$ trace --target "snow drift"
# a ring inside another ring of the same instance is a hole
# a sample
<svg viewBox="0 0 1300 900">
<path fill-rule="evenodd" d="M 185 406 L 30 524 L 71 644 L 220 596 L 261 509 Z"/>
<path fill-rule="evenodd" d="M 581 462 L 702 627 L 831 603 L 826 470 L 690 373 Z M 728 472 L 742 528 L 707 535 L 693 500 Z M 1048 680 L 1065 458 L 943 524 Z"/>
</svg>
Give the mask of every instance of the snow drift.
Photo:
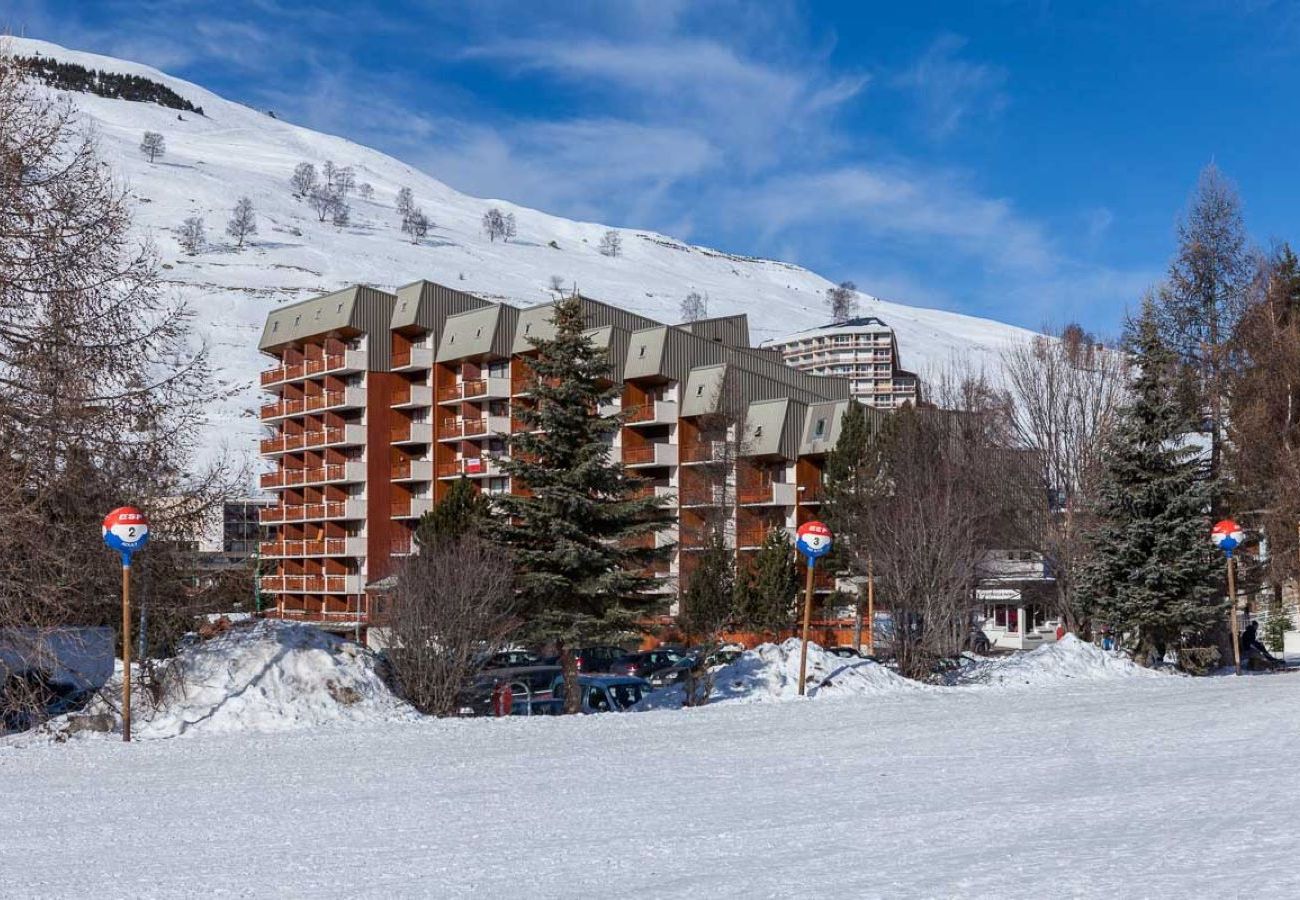
<svg viewBox="0 0 1300 900">
<path fill-rule="evenodd" d="M 201 732 L 272 731 L 315 727 L 341 722 L 371 722 L 417 717 L 414 711 L 391 692 L 377 669 L 377 657 L 365 648 L 309 626 L 263 619 L 248 627 L 238 627 L 183 652 L 172 664 L 163 701 L 155 708 L 133 683 L 132 736 L 145 739 L 166 738 Z M 109 695 L 120 699 L 120 672 L 108 688 Z M 102 714 L 111 707 L 99 701 L 87 713 Z"/>
<path fill-rule="evenodd" d="M 1072 634 L 1067 634 L 1060 640 L 1026 653 L 1019 653 L 1006 657 L 981 659 L 961 671 L 957 678 L 959 684 L 1007 687 L 1048 685 L 1076 681 L 1103 681 L 1129 678 L 1161 677 L 1165 674 L 1142 667 L 1120 652 L 1104 650 L 1093 644 L 1082 641 Z"/>
<path fill-rule="evenodd" d="M 710 703 L 731 701 L 746 702 L 788 701 L 798 699 L 800 640 L 791 638 L 780 644 L 766 643 L 746 652 L 734 662 L 715 671 Z M 928 686 L 905 678 L 888 668 L 871 660 L 842 658 L 826 651 L 814 642 L 808 645 L 807 680 L 807 698 L 839 698 L 888 695 L 934 690 Z M 669 709 L 682 707 L 685 697 L 685 686 L 673 685 L 647 697 L 640 705 L 640 709 Z"/>
</svg>

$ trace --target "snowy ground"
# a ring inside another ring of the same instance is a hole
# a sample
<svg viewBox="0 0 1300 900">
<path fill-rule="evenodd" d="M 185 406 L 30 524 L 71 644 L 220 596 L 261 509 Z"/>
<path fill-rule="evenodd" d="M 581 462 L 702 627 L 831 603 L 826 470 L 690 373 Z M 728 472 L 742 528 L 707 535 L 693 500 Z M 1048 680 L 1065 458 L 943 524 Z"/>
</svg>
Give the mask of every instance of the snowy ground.
<svg viewBox="0 0 1300 900">
<path fill-rule="evenodd" d="M 0 748 L 0 863 L 6 896 L 115 896 L 238 895 L 571 897 L 760 896 L 1234 896 L 1244 894 L 1299 895 L 1300 789 L 1293 765 L 1300 728 L 1300 677 L 1281 675 L 1234 679 L 1132 678 L 1062 682 L 1018 690 L 975 688 L 784 703 L 732 703 L 696 710 L 554 719 L 391 722 L 276 733 L 209 734 L 126 745 L 104 739 Z"/>
</svg>

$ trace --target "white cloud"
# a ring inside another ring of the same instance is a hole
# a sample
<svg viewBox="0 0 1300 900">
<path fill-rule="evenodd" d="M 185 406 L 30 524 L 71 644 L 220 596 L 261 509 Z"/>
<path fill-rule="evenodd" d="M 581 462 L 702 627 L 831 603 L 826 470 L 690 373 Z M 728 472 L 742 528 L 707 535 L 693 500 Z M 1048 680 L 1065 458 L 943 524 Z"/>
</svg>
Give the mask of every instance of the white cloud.
<svg viewBox="0 0 1300 900">
<path fill-rule="evenodd" d="M 912 65 L 893 79 L 895 85 L 912 93 L 918 101 L 924 127 L 933 138 L 944 138 L 954 133 L 971 117 L 993 117 L 1005 107 L 1008 97 L 1003 90 L 1007 77 L 1005 70 L 997 66 L 972 62 L 959 58 L 958 53 L 968 44 L 965 38 L 950 33 L 937 38 Z"/>
</svg>

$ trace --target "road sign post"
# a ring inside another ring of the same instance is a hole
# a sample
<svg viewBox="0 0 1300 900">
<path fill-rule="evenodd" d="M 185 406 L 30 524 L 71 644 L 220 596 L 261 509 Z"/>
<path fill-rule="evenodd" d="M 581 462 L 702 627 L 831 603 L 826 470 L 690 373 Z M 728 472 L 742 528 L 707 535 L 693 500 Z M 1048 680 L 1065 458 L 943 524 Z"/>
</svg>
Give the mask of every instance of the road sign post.
<svg viewBox="0 0 1300 900">
<path fill-rule="evenodd" d="M 805 557 L 807 564 L 806 586 L 802 622 L 800 668 L 799 673 L 798 692 L 800 696 L 805 696 L 807 654 L 813 597 L 815 563 L 817 559 L 829 553 L 832 546 L 833 538 L 830 529 L 820 521 L 811 521 L 799 526 L 796 533 L 796 547 Z"/>
<path fill-rule="evenodd" d="M 1229 598 L 1229 630 L 1232 646 L 1235 672 L 1238 677 L 1241 673 L 1241 655 L 1238 632 L 1236 587 L 1235 582 L 1235 564 L 1234 551 L 1244 542 L 1245 536 L 1239 525 L 1231 519 L 1224 519 L 1214 525 L 1211 534 L 1211 541 L 1225 554 L 1227 570 L 1227 583 Z"/>
<path fill-rule="evenodd" d="M 147 544 L 149 536 L 148 520 L 141 511 L 132 507 L 118 507 L 105 517 L 102 528 L 102 536 L 106 545 L 120 554 L 122 562 L 122 635 L 123 691 L 122 711 L 123 721 L 123 742 L 131 741 L 131 659 L 130 584 L 131 563 L 133 555 Z"/>
</svg>

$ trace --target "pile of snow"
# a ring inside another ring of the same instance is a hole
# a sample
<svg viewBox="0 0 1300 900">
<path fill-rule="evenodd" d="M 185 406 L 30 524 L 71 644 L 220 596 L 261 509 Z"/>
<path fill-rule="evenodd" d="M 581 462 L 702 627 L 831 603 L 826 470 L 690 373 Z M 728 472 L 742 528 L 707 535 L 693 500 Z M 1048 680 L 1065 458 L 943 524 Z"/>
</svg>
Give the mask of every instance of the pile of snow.
<svg viewBox="0 0 1300 900">
<path fill-rule="evenodd" d="M 249 627 L 237 627 L 183 652 L 171 663 L 165 699 L 155 709 L 141 690 L 133 683 L 132 735 L 144 739 L 166 738 L 201 732 L 275 731 L 314 727 L 340 722 L 364 722 L 414 718 L 418 715 L 390 691 L 377 669 L 377 657 L 363 647 L 310 626 L 262 619 Z M 120 673 L 107 690 L 120 699 Z M 86 712 L 104 714 L 111 706 L 102 702 Z"/>
<path fill-rule="evenodd" d="M 1104 681 L 1140 677 L 1160 677 L 1164 674 L 1142 667 L 1120 652 L 1103 650 L 1068 633 L 1060 640 L 1026 653 L 1017 653 L 1007 657 L 982 659 L 962 671 L 958 679 L 963 684 L 1002 686 L 1037 686 L 1076 681 Z"/>
<path fill-rule="evenodd" d="M 800 659 L 800 640 L 791 638 L 780 644 L 766 643 L 746 652 L 734 662 L 715 670 L 710 703 L 731 701 L 746 702 L 788 701 L 797 699 Z M 838 698 L 895 694 L 932 690 L 926 686 L 903 677 L 892 670 L 873 661 L 840 657 L 828 652 L 814 642 L 808 644 L 806 697 L 811 698 L 823 697 Z M 640 709 L 671 709 L 681 707 L 685 698 L 685 686 L 677 684 L 651 694 L 639 705 Z"/>
</svg>

